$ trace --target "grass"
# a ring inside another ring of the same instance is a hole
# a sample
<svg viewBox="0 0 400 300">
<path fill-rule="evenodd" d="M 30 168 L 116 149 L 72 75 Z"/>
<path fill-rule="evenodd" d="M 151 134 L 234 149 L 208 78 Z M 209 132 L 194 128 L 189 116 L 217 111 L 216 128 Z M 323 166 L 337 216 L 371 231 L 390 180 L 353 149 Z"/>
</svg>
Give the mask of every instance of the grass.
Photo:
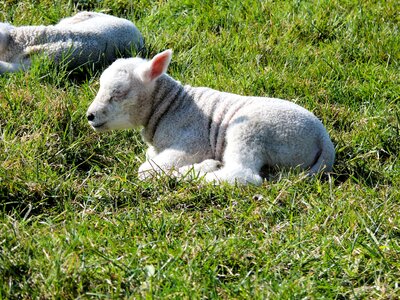
<svg viewBox="0 0 400 300">
<path fill-rule="evenodd" d="M 317 177 L 307 180 L 292 171 L 281 171 L 260 187 L 218 186 L 196 182 L 181 182 L 168 177 L 146 182 L 138 181 L 136 172 L 144 157 L 145 146 L 137 131 L 122 131 L 98 135 L 90 129 L 85 119 L 85 111 L 97 92 L 100 70 L 77 81 L 64 70 L 55 70 L 45 60 L 37 58 L 30 72 L 1 75 L 0 83 L 0 299 L 136 298 L 313 299 L 399 299 L 400 257 L 400 140 L 400 66 L 399 1 L 232 1 L 126 1 L 8 1 L 0 1 L 0 20 L 16 24 L 52 24 L 78 10 L 87 9 L 107 12 L 133 20 L 145 36 L 149 57 L 167 48 L 175 50 L 169 74 L 184 83 L 248 95 L 265 95 L 290 99 L 314 112 L 325 124 L 335 144 L 337 155 L 334 171 L 328 178 Z"/>
</svg>

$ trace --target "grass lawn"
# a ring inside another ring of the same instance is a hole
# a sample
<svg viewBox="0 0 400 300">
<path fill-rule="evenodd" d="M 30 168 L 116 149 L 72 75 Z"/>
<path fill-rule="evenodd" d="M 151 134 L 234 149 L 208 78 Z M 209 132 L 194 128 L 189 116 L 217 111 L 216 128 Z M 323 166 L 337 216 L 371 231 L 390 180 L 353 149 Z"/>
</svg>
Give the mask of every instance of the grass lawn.
<svg viewBox="0 0 400 300">
<path fill-rule="evenodd" d="M 166 1 L 90 0 L 84 1 L 0 0 L 0 21 L 16 25 L 53 24 L 79 10 L 102 11 L 132 20 L 145 36 L 149 57 L 169 47 L 175 51 L 168 74 L 185 84 L 209 87 L 238 94 L 277 97 L 291 100 L 312 111 L 325 124 L 335 145 L 337 155 L 334 170 L 330 176 L 305 179 L 298 173 L 286 170 L 274 174 L 261 186 L 215 186 L 199 181 L 185 182 L 166 177 L 145 182 L 138 181 L 137 170 L 144 158 L 145 146 L 138 131 L 131 130 L 97 134 L 88 125 L 85 114 L 99 87 L 100 69 L 79 80 L 62 70 L 55 70 L 45 59 L 37 58 L 28 73 L 5 74 L 0 76 L 0 299 L 60 299 L 83 298 L 130 299 L 134 298 L 159 299 L 398 299 L 400 294 L 400 4 L 398 0 L 376 1 L 369 0 L 273 1 L 244 0 L 200 1 L 174 0 Z"/>
</svg>

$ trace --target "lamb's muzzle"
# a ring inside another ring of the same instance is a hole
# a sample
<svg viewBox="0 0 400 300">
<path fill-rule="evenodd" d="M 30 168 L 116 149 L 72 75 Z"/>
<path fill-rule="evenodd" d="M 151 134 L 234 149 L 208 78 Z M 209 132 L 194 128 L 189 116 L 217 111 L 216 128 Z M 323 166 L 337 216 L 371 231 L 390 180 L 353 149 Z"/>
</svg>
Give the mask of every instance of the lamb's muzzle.
<svg viewBox="0 0 400 300">
<path fill-rule="evenodd" d="M 106 124 L 106 122 L 102 122 L 100 123 L 96 122 L 94 114 L 88 114 L 87 117 L 89 123 L 92 127 L 93 129 L 97 131 L 101 131 L 102 127 Z M 105 129 L 104 127 L 103 130 Z"/>
<path fill-rule="evenodd" d="M 95 115 L 91 113 L 90 112 L 87 116 L 87 119 L 90 123 L 90 121 L 94 121 L 95 117 Z"/>
<path fill-rule="evenodd" d="M 261 184 L 263 180 L 259 173 L 264 166 L 275 167 L 298 168 L 312 174 L 332 171 L 335 155 L 334 147 L 324 126 L 311 112 L 294 103 L 282 99 L 257 97 L 248 97 L 216 91 L 208 88 L 184 86 L 165 74 L 172 55 L 172 50 L 166 50 L 149 61 L 140 58 L 120 59 L 104 71 L 100 79 L 100 89 L 87 113 L 88 122 L 97 131 L 143 127 L 142 135 L 149 147 L 146 154 L 146 162 L 139 167 L 139 178 L 143 179 L 156 175 L 167 173 L 178 176 L 196 173 L 208 181 L 219 181 Z"/>
</svg>

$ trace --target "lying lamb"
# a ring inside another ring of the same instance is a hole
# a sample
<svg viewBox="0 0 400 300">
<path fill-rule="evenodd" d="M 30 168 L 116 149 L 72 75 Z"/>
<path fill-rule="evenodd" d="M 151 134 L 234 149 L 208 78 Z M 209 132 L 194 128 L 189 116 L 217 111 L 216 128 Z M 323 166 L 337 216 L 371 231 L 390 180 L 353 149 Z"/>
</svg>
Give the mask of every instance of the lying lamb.
<svg viewBox="0 0 400 300">
<path fill-rule="evenodd" d="M 116 129 L 132 128 L 143 126 L 142 136 L 149 146 L 146 155 L 147 161 L 139 167 L 139 178 L 144 179 L 155 174 L 165 173 L 174 174 L 173 170 L 179 174 L 184 174 L 193 169 L 209 181 L 219 181 L 262 184 L 260 172 L 263 166 L 298 167 L 312 174 L 322 171 L 330 171 L 334 162 L 334 147 L 324 126 L 311 112 L 289 101 L 271 98 L 247 97 L 218 91 L 203 87 L 183 86 L 165 73 L 170 62 L 172 54 L 172 50 L 166 50 L 149 61 L 139 58 L 119 59 L 103 72 L 100 79 L 100 89 L 93 102 L 88 109 L 87 116 L 90 125 L 98 132 Z"/>
<path fill-rule="evenodd" d="M 43 53 L 51 57 L 54 61 L 57 64 L 66 59 L 69 68 L 72 69 L 90 63 L 110 63 L 115 60 L 118 55 L 128 55 L 132 49 L 140 50 L 143 46 L 143 39 L 141 34 L 131 21 L 100 13 L 90 12 L 81 12 L 69 18 L 62 19 L 58 24 L 49 26 L 27 26 L 15 27 L 6 23 L 0 23 L 0 73 L 11 72 L 15 72 L 19 70 L 27 70 L 31 64 L 31 56 L 38 53 Z"/>
</svg>

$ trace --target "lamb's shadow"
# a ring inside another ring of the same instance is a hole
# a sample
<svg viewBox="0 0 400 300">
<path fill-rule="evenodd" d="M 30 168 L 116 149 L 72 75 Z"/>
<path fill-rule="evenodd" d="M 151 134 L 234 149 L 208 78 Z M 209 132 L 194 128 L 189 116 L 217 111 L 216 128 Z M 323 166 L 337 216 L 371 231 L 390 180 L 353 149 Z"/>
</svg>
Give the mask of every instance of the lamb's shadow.
<svg viewBox="0 0 400 300">
<path fill-rule="evenodd" d="M 334 179 L 336 185 L 340 185 L 349 180 L 358 184 L 362 184 L 371 187 L 375 187 L 381 184 L 391 184 L 391 179 L 386 176 L 382 173 L 372 167 L 368 160 L 357 154 L 358 151 L 353 147 L 349 146 L 344 146 L 346 147 L 341 147 L 340 151 L 336 151 L 336 157 L 334 166 L 333 171 L 331 175 Z M 381 163 L 384 163 L 385 157 L 380 157 Z M 338 145 L 339 144 L 334 141 L 334 144 Z"/>
<path fill-rule="evenodd" d="M 332 180 L 335 186 L 339 186 L 348 181 L 372 187 L 382 184 L 390 184 L 391 180 L 385 177 L 379 172 L 372 169 L 368 162 L 363 159 L 353 159 L 349 157 L 351 155 L 344 153 L 337 153 L 332 172 L 328 174 L 323 173 L 315 175 L 322 181 Z M 300 174 L 301 170 L 283 170 L 279 168 L 267 166 L 264 166 L 261 171 L 261 176 L 270 183 L 279 182 L 284 176 L 288 176 L 288 173 Z M 351 152 L 351 148 L 347 150 Z M 351 159 L 351 164 L 348 163 Z"/>
<path fill-rule="evenodd" d="M 21 185 L 20 187 L 12 186 L 5 184 L 0 187 L 0 210 L 4 213 L 24 218 L 34 215 L 40 215 L 46 212 L 52 211 L 63 212 L 64 203 L 62 197 L 50 197 L 46 195 L 41 191 L 37 190 L 28 191 Z"/>
<path fill-rule="evenodd" d="M 106 60 L 102 57 L 96 61 L 88 61 L 80 66 L 70 67 L 70 62 L 69 53 L 65 54 L 59 63 L 55 63 L 48 58 L 42 55 L 33 58 L 33 70 L 29 70 L 29 72 L 34 72 L 34 75 L 42 81 L 55 86 L 58 88 L 64 88 L 71 84 L 79 86 L 96 78 L 98 78 L 104 70 L 110 66 L 115 60 L 123 58 L 138 57 L 146 57 L 148 52 L 147 48 L 144 45 L 142 48 L 137 50 L 133 48 L 127 53 L 116 53 L 115 59 L 111 60 Z"/>
</svg>

